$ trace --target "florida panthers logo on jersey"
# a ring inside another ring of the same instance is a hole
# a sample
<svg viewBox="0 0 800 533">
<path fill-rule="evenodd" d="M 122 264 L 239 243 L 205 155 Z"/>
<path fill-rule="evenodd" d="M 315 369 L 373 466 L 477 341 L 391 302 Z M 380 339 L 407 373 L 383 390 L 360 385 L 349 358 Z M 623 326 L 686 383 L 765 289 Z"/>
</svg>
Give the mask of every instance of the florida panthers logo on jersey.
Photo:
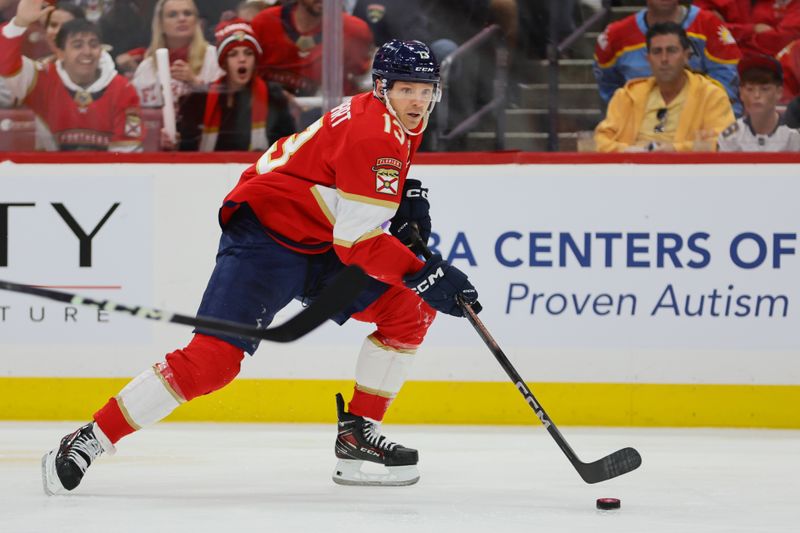
<svg viewBox="0 0 800 533">
<path fill-rule="evenodd" d="M 731 32 L 728 28 L 723 25 L 719 25 L 717 33 L 720 40 L 723 44 L 728 45 L 735 45 L 736 43 L 735 39 Z"/>
<path fill-rule="evenodd" d="M 376 192 L 391 195 L 397 195 L 399 190 L 399 183 L 400 171 L 402 167 L 402 162 L 394 158 L 378 158 L 375 165 L 371 170 L 375 172 L 376 180 Z"/>
</svg>

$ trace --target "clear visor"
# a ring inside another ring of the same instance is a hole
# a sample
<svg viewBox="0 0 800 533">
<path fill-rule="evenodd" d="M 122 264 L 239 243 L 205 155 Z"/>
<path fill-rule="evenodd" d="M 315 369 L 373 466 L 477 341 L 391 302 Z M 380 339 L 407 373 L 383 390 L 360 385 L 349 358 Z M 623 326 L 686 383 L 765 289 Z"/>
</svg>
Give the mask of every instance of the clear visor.
<svg viewBox="0 0 800 533">
<path fill-rule="evenodd" d="M 402 84 L 396 83 L 392 88 L 386 91 L 386 95 L 393 100 L 403 100 L 407 101 L 414 100 L 424 104 L 439 102 L 441 99 L 441 92 L 438 86 L 431 84 L 416 83 L 412 85 L 410 84 Z"/>
</svg>

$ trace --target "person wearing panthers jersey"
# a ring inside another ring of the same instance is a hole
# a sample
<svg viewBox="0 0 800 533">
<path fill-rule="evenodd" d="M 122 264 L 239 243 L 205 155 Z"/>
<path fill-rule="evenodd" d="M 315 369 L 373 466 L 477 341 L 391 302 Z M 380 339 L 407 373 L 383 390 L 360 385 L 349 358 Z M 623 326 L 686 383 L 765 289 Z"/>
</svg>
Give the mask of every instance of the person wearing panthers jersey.
<svg viewBox="0 0 800 533">
<path fill-rule="evenodd" d="M 376 329 L 364 340 L 357 359 L 352 399 L 346 409 L 342 394 L 335 396 L 339 422 L 335 450 L 338 461 L 332 478 L 339 484 L 408 485 L 418 481 L 418 451 L 388 440 L 380 431 L 380 422 L 404 382 L 415 355 L 438 311 L 461 317 L 464 302 L 480 312 L 476 291 L 465 274 L 435 254 L 424 262 L 418 258 L 418 238 L 426 242 L 431 230 L 427 191 L 418 180 L 405 179 L 431 111 L 440 97 L 438 63 L 428 46 L 418 41 L 392 41 L 381 46 L 373 61 L 373 89 L 332 110 L 304 131 L 278 140 L 246 171 L 224 201 L 219 213 L 222 232 L 217 261 L 198 310 L 200 316 L 265 327 L 290 300 L 312 301 L 345 265 L 359 265 L 369 276 L 369 283 L 347 310 L 331 318 L 341 324 L 350 318 L 376 324 Z M 75 489 L 92 461 L 103 452 L 111 452 L 119 439 L 166 416 L 180 404 L 223 387 L 237 376 L 244 353 L 254 354 L 258 341 L 198 329 L 189 344 L 138 376 L 95 413 L 93 421 L 63 438 L 60 446 L 43 457 L 44 490 L 52 495 Z M 365 460 L 379 465 L 379 472 L 361 470 Z"/>
<path fill-rule="evenodd" d="M 653 75 L 647 60 L 645 36 L 651 26 L 658 23 L 673 22 L 682 26 L 689 38 L 692 52 L 689 61 L 689 66 L 693 72 L 707 74 L 725 89 L 731 101 L 736 116 L 741 115 L 741 104 L 737 96 L 738 80 L 736 66 L 741 53 L 731 32 L 722 21 L 710 12 L 700 9 L 696 6 L 683 6 L 679 0 L 647 0 L 647 8 L 625 18 L 611 23 L 598 37 L 595 49 L 593 69 L 602 101 L 608 104 L 615 92 L 632 79 L 647 77 Z"/>
<path fill-rule="evenodd" d="M 264 51 L 258 63 L 258 74 L 267 81 L 279 83 L 284 89 L 298 96 L 307 96 L 317 94 L 322 81 L 322 0 L 300 0 L 262 10 L 251 22 L 256 37 Z M 368 74 L 373 46 L 372 32 L 363 20 L 343 12 L 342 17 L 344 74 L 343 79 L 343 90 L 345 95 L 352 95 L 360 91 L 360 78 Z"/>
<path fill-rule="evenodd" d="M 143 129 L 138 95 L 130 83 L 115 70 L 113 60 L 103 49 L 99 28 L 86 20 L 77 18 L 64 23 L 56 36 L 57 60 L 47 64 L 36 63 L 20 53 L 26 28 L 42 16 L 52 12 L 55 8 L 44 0 L 23 0 L 18 3 L 15 18 L 0 27 L 0 78 L 17 102 L 22 103 L 36 114 L 36 145 L 38 150 L 57 151 L 85 151 L 138 152 L 142 150 Z"/>
</svg>

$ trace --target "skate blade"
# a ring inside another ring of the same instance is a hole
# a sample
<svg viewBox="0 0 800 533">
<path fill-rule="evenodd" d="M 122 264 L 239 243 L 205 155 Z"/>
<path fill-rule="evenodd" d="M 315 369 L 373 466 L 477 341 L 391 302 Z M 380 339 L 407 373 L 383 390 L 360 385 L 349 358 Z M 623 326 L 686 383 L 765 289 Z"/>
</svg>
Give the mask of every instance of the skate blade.
<svg viewBox="0 0 800 533">
<path fill-rule="evenodd" d="M 351 486 L 407 486 L 419 482 L 420 476 L 416 465 L 386 467 L 365 461 L 340 459 L 337 464 L 331 479 L 337 484 Z"/>
<path fill-rule="evenodd" d="M 53 450 L 43 455 L 41 463 L 42 465 L 42 474 L 43 490 L 47 496 L 52 496 L 62 494 L 68 492 L 61 484 L 55 469 L 55 461 L 57 453 L 57 450 Z"/>
</svg>

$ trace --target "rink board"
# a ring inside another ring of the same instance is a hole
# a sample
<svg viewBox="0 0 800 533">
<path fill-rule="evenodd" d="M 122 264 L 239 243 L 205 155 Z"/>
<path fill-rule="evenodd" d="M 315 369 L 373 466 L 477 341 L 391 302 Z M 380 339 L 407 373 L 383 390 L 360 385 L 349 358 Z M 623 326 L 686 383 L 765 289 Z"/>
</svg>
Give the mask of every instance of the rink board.
<svg viewBox="0 0 800 533">
<path fill-rule="evenodd" d="M 800 343 L 797 324 L 800 213 L 796 208 L 800 159 L 697 157 L 689 165 L 671 157 L 630 161 L 594 158 L 568 160 L 483 157 L 430 157 L 411 171 L 430 188 L 435 235 L 430 243 L 470 276 L 478 287 L 485 310 L 481 316 L 518 370 L 559 423 L 590 425 L 800 427 Z M 115 163 L 113 158 L 88 161 L 0 163 L 0 214 L 9 231 L 0 240 L 0 279 L 57 287 L 91 296 L 192 314 L 212 267 L 217 240 L 216 209 L 245 166 L 244 159 L 187 164 L 185 157 L 162 158 L 143 163 Z M 8 294 L 0 294 L 0 419 L 82 419 L 131 377 L 188 340 L 189 330 Z M 244 363 L 241 378 L 224 391 L 181 408 L 173 419 L 194 420 L 324 421 L 333 418 L 332 393 L 349 390 L 355 355 L 369 326 L 351 323 L 342 328 L 328 324 L 299 343 L 264 346 Z M 409 383 L 391 413 L 392 421 L 414 423 L 530 423 L 531 412 L 466 321 L 439 316 L 418 356 Z M 299 310 L 294 305 L 276 318 L 280 321 Z M 452 164 L 457 160 L 495 164 Z"/>
</svg>

